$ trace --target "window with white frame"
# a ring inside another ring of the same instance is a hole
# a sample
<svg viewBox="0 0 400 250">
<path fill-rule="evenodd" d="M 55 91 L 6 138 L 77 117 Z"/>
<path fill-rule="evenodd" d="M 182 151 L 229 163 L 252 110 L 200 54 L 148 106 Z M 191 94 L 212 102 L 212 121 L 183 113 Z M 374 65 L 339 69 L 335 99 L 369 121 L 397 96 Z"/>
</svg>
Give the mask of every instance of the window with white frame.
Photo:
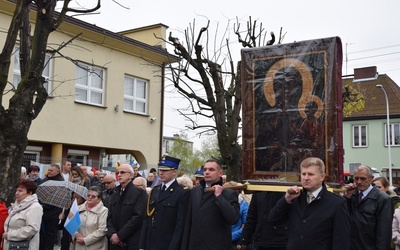
<svg viewBox="0 0 400 250">
<path fill-rule="evenodd" d="M 51 82 L 50 78 L 52 70 L 53 62 L 52 58 L 52 54 L 48 53 L 46 53 L 45 57 L 45 61 L 44 68 L 42 74 L 42 75 L 45 79 L 44 87 L 49 95 L 51 92 Z M 21 80 L 20 62 L 19 57 L 19 46 L 15 46 L 14 49 L 13 56 L 14 54 L 14 59 L 13 80 L 13 85 L 16 89 L 17 88 Z"/>
<path fill-rule="evenodd" d="M 101 106 L 104 106 L 104 91 L 105 93 L 104 80 L 105 70 L 102 68 L 82 63 L 78 63 L 76 73 L 75 97 L 75 101 L 83 103 Z"/>
<path fill-rule="evenodd" d="M 390 124 L 390 131 L 389 135 L 390 139 L 390 145 L 393 146 L 400 146 L 400 123 L 392 123 L 394 124 Z M 386 123 L 385 126 L 385 146 L 388 146 L 387 125 Z"/>
<path fill-rule="evenodd" d="M 148 99 L 147 101 L 148 89 L 148 82 L 145 80 L 125 75 L 124 82 L 124 111 L 127 111 L 142 114 L 147 114 L 147 106 Z"/>
<path fill-rule="evenodd" d="M 367 147 L 367 125 L 353 125 L 353 147 Z"/>
</svg>

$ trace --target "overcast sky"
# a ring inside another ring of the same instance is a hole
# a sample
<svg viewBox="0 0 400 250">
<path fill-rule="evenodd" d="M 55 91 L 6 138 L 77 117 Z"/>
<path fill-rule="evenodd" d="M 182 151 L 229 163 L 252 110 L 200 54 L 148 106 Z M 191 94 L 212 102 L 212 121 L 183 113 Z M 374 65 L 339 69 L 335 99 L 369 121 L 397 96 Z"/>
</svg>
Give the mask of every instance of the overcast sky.
<svg viewBox="0 0 400 250">
<path fill-rule="evenodd" d="M 249 16 L 263 23 L 263 27 L 268 31 L 273 31 L 277 35 L 281 27 L 286 34 L 284 43 L 328 37 L 339 36 L 343 44 L 343 74 L 353 74 L 353 69 L 368 66 L 377 66 L 379 74 L 386 74 L 400 85 L 400 32 L 399 28 L 400 20 L 400 0 L 338 0 L 334 1 L 312 0 L 278 0 L 274 1 L 264 0 L 250 0 L 246 1 L 232 0 L 204 0 L 200 1 L 184 0 L 175 0 L 171 1 L 159 0 L 136 1 L 132 0 L 116 0 L 122 7 L 111 0 L 102 0 L 102 7 L 99 14 L 81 17 L 80 19 L 115 32 L 161 23 L 167 25 L 174 36 L 182 37 L 182 31 L 195 19 L 198 27 L 207 25 L 207 17 L 210 21 L 210 30 L 215 30 L 215 26 L 225 27 L 230 19 L 232 26 L 237 16 L 244 26 Z M 169 136 L 184 129 L 185 121 L 173 111 L 180 106 L 180 98 L 176 96 L 167 96 L 166 105 L 166 113 L 164 135 Z M 194 132 L 186 131 L 189 135 L 189 139 L 195 141 L 195 146 L 200 148 L 200 144 Z M 86 6 L 98 0 L 80 0 L 79 3 L 85 2 Z M 231 42 L 235 42 L 236 36 L 231 31 L 230 38 Z M 239 48 L 236 52 L 239 60 L 240 53 Z"/>
</svg>

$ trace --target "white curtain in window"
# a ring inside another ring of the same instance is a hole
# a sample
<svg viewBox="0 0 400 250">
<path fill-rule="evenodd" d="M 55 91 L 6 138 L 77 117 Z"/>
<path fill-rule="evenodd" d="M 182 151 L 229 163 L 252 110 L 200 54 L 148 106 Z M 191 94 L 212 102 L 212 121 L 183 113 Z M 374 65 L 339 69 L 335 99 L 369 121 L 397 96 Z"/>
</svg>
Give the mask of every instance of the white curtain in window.
<svg viewBox="0 0 400 250">
<path fill-rule="evenodd" d="M 91 103 L 100 104 L 102 104 L 102 93 L 91 91 Z"/>
<path fill-rule="evenodd" d="M 124 99 L 124 109 L 132 111 L 133 109 L 133 101 L 131 100 Z"/>
<path fill-rule="evenodd" d="M 101 89 L 103 88 L 102 83 L 103 75 L 103 71 L 100 69 L 96 68 L 94 69 L 93 69 L 90 75 L 91 77 L 91 87 Z"/>
<path fill-rule="evenodd" d="M 87 80 L 88 82 L 87 74 L 88 76 L 87 69 L 83 66 L 81 65 L 77 67 L 76 78 L 76 80 L 77 84 L 86 86 L 88 85 Z"/>
<path fill-rule="evenodd" d="M 124 83 L 124 93 L 125 95 L 132 96 L 133 98 L 134 92 L 134 79 L 126 77 L 125 76 Z"/>
<path fill-rule="evenodd" d="M 146 82 L 145 82 L 141 80 L 137 80 L 136 89 L 136 97 L 144 99 L 146 98 Z"/>
<path fill-rule="evenodd" d="M 134 110 L 141 113 L 145 113 L 146 109 L 145 111 L 145 103 L 138 101 L 136 101 L 136 110 Z"/>
<path fill-rule="evenodd" d="M 84 102 L 88 101 L 87 98 L 88 100 L 87 95 L 87 90 L 83 89 L 76 88 L 75 99 L 79 101 L 86 101 Z"/>
</svg>

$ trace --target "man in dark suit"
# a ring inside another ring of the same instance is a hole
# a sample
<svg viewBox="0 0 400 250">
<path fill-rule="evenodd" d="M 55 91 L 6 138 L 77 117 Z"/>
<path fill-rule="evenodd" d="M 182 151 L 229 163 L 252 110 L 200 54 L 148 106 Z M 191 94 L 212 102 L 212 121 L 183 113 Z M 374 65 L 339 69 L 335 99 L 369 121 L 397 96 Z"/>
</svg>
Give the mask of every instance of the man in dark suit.
<svg viewBox="0 0 400 250">
<path fill-rule="evenodd" d="M 104 192 L 103 190 L 102 199 L 103 205 L 109 208 L 110 204 L 110 198 L 111 196 L 114 192 L 115 188 L 116 180 L 114 176 L 110 174 L 107 174 L 103 179 L 103 181 L 105 188 Z"/>
<path fill-rule="evenodd" d="M 209 160 L 204 166 L 204 178 L 198 186 L 194 187 L 191 191 L 188 212 L 182 244 L 181 250 L 231 250 L 231 227 L 238 221 L 240 214 L 239 212 L 240 208 L 238 201 L 237 193 L 232 190 L 222 188 L 222 178 L 223 172 L 221 164 L 215 160 Z M 210 188 L 211 192 L 205 192 L 205 188 Z"/>
<path fill-rule="evenodd" d="M 140 243 L 140 249 L 153 250 L 158 250 L 162 249 L 169 250 L 180 250 L 187 210 L 189 195 L 188 189 L 179 184 L 175 179 L 178 169 L 180 160 L 169 156 L 164 156 L 159 163 L 159 177 L 163 184 L 154 187 L 151 191 L 148 199 L 147 212 L 147 216 L 143 225 Z"/>
<path fill-rule="evenodd" d="M 271 211 L 269 215 L 269 221 L 273 224 L 278 224 L 288 220 L 288 241 L 287 250 L 302 249 L 320 249 L 343 250 L 350 249 L 350 230 L 349 213 L 347 209 L 347 203 L 344 198 L 327 190 L 323 182 L 325 177 L 325 166 L 322 160 L 313 156 L 302 161 L 300 166 L 301 170 L 301 183 L 303 188 L 302 193 L 297 186 L 290 187 L 283 198 L 279 200 L 276 205 Z"/>
<path fill-rule="evenodd" d="M 273 225 L 268 222 L 268 217 L 271 210 L 280 198 L 281 199 L 285 194 L 285 192 L 262 191 L 258 192 L 255 192 L 252 196 L 245 223 L 239 243 L 240 247 L 236 249 L 250 249 L 250 245 L 253 244 L 251 249 L 258 250 L 286 250 L 287 240 L 287 223 L 285 222 L 279 225 Z"/>
<path fill-rule="evenodd" d="M 131 180 L 133 176 L 133 168 L 128 164 L 121 164 L 118 169 L 118 180 L 120 184 L 119 186 L 115 188 L 115 192 L 110 197 L 109 211 L 107 221 L 108 235 L 110 244 L 109 247 L 110 250 L 124 249 L 135 250 L 139 248 L 139 242 L 141 230 L 145 214 L 147 195 L 146 191 L 138 188 L 133 185 Z"/>
<path fill-rule="evenodd" d="M 378 189 L 373 182 L 374 179 L 372 170 L 369 166 L 361 165 L 354 169 L 354 182 L 345 186 L 347 190 L 346 195 L 347 203 L 349 208 L 351 221 L 351 249 L 354 250 L 390 249 L 392 234 L 393 204 L 390 196 Z"/>
<path fill-rule="evenodd" d="M 62 208 L 61 208 L 47 204 L 42 204 L 43 210 L 42 222 L 41 226 L 40 237 L 40 249 L 47 250 L 53 250 L 57 235 L 59 219 L 59 216 L 62 212 Z M 42 183 L 43 183 L 49 180 L 58 181 L 64 181 L 64 179 L 60 173 L 61 170 L 59 165 L 55 164 L 51 164 L 47 171 L 47 177 L 43 179 Z"/>
</svg>

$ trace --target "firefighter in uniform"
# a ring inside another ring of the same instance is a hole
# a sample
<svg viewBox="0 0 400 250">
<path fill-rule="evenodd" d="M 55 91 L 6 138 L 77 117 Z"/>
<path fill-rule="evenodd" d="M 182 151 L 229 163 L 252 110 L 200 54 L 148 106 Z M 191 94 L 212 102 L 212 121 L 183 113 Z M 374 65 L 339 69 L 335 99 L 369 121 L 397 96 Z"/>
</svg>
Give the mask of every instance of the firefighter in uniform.
<svg viewBox="0 0 400 250">
<path fill-rule="evenodd" d="M 147 210 L 146 208 L 147 215 L 144 221 L 139 247 L 139 249 L 152 250 L 158 250 L 162 249 L 169 250 L 179 250 L 181 245 L 182 238 L 188 206 L 188 202 L 190 193 L 187 188 L 179 184 L 175 179 L 177 174 L 180 160 L 169 156 L 163 156 L 158 165 L 159 177 L 162 183 L 152 188 L 148 197 Z"/>
</svg>

